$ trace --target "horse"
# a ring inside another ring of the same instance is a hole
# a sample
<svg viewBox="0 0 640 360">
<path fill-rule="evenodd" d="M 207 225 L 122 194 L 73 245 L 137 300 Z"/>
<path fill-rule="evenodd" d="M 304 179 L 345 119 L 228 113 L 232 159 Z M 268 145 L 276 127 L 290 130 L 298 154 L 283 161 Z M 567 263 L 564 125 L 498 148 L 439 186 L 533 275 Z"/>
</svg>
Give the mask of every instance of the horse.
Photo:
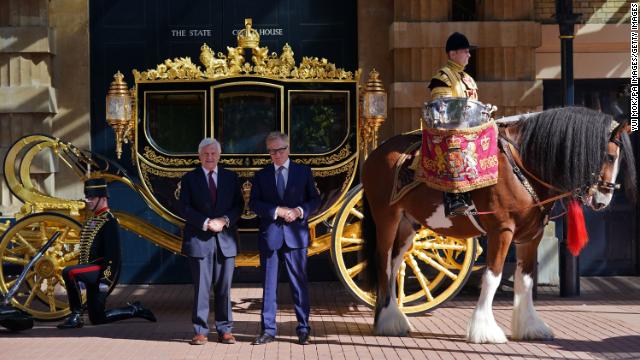
<svg viewBox="0 0 640 360">
<path fill-rule="evenodd" d="M 515 122 L 499 123 L 499 135 L 512 145 L 514 158 L 520 159 L 522 172 L 539 198 L 537 203 L 516 175 L 503 149 L 498 156 L 499 177 L 497 184 L 471 191 L 470 195 L 478 211 L 477 218 L 488 239 L 486 265 L 482 278 L 481 293 L 467 329 L 466 340 L 473 343 L 507 343 L 504 331 L 498 326 L 493 315 L 492 302 L 501 280 L 505 259 L 511 243 L 515 244 L 517 263 L 515 274 L 514 299 L 511 327 L 512 340 L 553 340 L 553 332 L 536 313 L 532 298 L 533 280 L 532 275 L 536 262 L 537 249 L 553 202 L 543 200 L 563 196 L 577 198 L 598 212 L 607 207 L 612 200 L 617 174 L 623 168 L 625 190 L 630 201 L 635 202 L 635 170 L 632 148 L 625 124 L 615 127 L 611 116 L 582 107 L 568 107 L 548 110 L 529 116 L 519 116 Z M 396 164 L 399 158 L 408 147 L 422 138 L 417 133 L 393 136 L 370 153 L 363 166 L 361 178 L 364 191 L 364 217 L 363 222 L 364 254 L 368 264 L 368 281 L 376 295 L 374 329 L 375 335 L 406 336 L 412 328 L 406 316 L 400 311 L 396 302 L 396 276 L 405 253 L 412 245 L 417 223 L 441 235 L 462 238 L 481 236 L 480 230 L 465 216 L 446 217 L 444 213 L 443 193 L 422 183 L 407 193 L 399 201 L 389 204 Z"/>
</svg>

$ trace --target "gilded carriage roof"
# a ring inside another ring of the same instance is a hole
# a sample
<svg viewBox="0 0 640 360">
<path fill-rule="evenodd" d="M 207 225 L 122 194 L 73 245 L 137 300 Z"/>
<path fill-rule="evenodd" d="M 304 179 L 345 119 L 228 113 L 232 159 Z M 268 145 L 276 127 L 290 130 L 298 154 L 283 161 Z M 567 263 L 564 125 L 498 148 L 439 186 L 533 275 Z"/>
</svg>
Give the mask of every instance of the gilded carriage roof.
<svg viewBox="0 0 640 360">
<path fill-rule="evenodd" d="M 278 79 L 303 80 L 351 80 L 359 78 L 360 71 L 350 72 L 338 67 L 324 58 L 310 57 L 303 57 L 301 63 L 297 65 L 294 58 L 294 52 L 288 43 L 284 45 L 280 56 L 275 52 L 270 53 L 268 48 L 259 46 L 260 35 L 252 26 L 252 19 L 245 19 L 245 28 L 237 34 L 237 47 L 227 47 L 227 54 L 220 52 L 216 54 L 206 43 L 202 45 L 199 60 L 205 68 L 193 63 L 189 57 L 183 57 L 165 60 L 162 64 L 158 64 L 155 69 L 150 69 L 141 72 L 134 69 L 133 74 L 136 82 L 145 81 L 176 80 L 200 80 L 217 79 L 235 76 L 257 76 Z M 250 53 L 245 54 L 245 50 L 250 49 Z"/>
</svg>

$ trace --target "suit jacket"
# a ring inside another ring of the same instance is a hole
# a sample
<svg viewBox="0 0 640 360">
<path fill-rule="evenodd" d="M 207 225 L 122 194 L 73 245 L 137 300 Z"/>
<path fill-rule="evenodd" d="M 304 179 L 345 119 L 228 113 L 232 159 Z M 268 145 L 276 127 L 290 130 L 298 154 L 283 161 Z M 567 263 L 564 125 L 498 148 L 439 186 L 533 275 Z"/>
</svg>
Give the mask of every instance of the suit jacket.
<svg viewBox="0 0 640 360">
<path fill-rule="evenodd" d="M 258 247 L 260 251 L 275 250 L 281 248 L 284 243 L 292 249 L 309 247 L 309 239 L 308 218 L 318 207 L 320 203 L 320 197 L 316 188 L 311 169 L 307 166 L 290 162 L 287 181 L 283 200 L 277 195 L 274 166 L 270 165 L 257 172 L 254 177 L 252 184 L 250 206 L 260 219 Z M 282 218 L 273 219 L 277 206 L 283 206 L 291 208 L 302 207 L 304 217 L 287 224 Z"/>
<path fill-rule="evenodd" d="M 184 175 L 181 181 L 180 201 L 182 209 L 182 215 L 186 221 L 183 233 L 182 253 L 188 256 L 197 257 L 203 257 L 212 251 L 214 245 L 213 241 L 217 241 L 218 247 L 225 257 L 233 257 L 237 255 L 237 222 L 241 214 L 243 203 L 238 177 L 234 172 L 226 170 L 218 166 L 217 196 L 216 204 L 212 204 L 206 177 L 204 171 L 199 167 Z M 230 224 L 217 234 L 209 230 L 203 231 L 203 224 L 207 218 L 212 219 L 227 216 Z"/>
</svg>

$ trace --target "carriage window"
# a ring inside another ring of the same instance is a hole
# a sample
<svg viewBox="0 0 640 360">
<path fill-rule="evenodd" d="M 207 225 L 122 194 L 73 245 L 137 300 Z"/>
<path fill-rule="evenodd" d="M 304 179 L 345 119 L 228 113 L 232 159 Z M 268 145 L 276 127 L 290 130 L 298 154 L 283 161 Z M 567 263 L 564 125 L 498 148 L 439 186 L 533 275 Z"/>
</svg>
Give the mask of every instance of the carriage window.
<svg viewBox="0 0 640 360">
<path fill-rule="evenodd" d="M 314 92 L 310 91 L 298 92 L 292 91 L 290 95 L 290 124 L 291 152 L 298 154 L 315 154 L 328 152 L 340 145 L 346 136 L 348 127 L 347 121 L 348 113 L 348 92 Z"/>
<path fill-rule="evenodd" d="M 151 140 L 158 149 L 167 153 L 194 153 L 205 133 L 205 91 L 199 92 L 170 93 L 150 92 L 145 93 L 146 97 L 146 118 L 147 132 Z"/>
<path fill-rule="evenodd" d="M 215 116 L 216 124 L 216 136 L 220 142 L 225 154 L 263 154 L 267 152 L 264 140 L 269 132 L 280 130 L 281 111 L 279 89 L 260 86 L 246 86 L 223 87 L 214 90 L 216 112 Z"/>
</svg>

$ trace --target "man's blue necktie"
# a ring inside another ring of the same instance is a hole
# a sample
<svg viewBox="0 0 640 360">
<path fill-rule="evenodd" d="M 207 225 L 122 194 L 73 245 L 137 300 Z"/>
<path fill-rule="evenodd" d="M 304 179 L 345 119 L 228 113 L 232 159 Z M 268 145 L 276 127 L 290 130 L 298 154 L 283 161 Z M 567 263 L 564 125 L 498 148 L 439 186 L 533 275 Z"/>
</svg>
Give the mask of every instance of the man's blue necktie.
<svg viewBox="0 0 640 360">
<path fill-rule="evenodd" d="M 278 194 L 281 199 L 284 199 L 285 187 L 285 182 L 283 174 L 284 166 L 280 166 L 277 171 L 277 177 L 276 186 Z"/>
</svg>

